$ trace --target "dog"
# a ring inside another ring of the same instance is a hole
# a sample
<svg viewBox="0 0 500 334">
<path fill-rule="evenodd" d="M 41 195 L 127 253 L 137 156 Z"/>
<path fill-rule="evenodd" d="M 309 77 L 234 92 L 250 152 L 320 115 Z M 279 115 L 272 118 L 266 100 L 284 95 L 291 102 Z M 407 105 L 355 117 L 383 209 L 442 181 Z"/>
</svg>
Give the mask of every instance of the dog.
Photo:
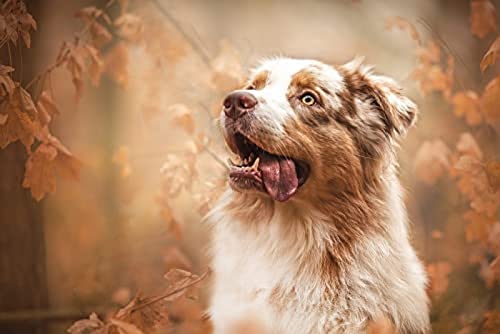
<svg viewBox="0 0 500 334">
<path fill-rule="evenodd" d="M 241 324 L 254 323 L 254 333 L 350 333 L 368 333 L 367 326 L 377 319 L 389 319 L 396 333 L 421 334 L 429 332 L 428 299 L 426 293 L 426 274 L 409 240 L 406 212 L 402 200 L 395 153 L 398 143 L 415 121 L 418 108 L 410 99 L 401 94 L 399 86 L 390 78 L 376 74 L 359 59 L 337 67 L 313 60 L 276 58 L 263 61 L 251 74 L 246 86 L 229 94 L 224 100 L 221 121 L 223 136 L 232 156 L 227 189 L 206 218 L 213 229 L 212 251 L 214 280 L 213 293 L 209 310 L 215 334 L 246 333 Z"/>
</svg>

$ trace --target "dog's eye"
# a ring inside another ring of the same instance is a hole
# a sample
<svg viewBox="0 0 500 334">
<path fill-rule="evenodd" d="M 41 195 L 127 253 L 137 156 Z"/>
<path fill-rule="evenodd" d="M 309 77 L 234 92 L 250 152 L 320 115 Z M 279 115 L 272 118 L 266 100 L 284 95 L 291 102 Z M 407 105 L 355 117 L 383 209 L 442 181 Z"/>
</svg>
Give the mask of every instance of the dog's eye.
<svg viewBox="0 0 500 334">
<path fill-rule="evenodd" d="M 310 93 L 304 93 L 300 98 L 301 102 L 306 105 L 311 106 L 315 104 L 316 102 L 316 98 Z"/>
<path fill-rule="evenodd" d="M 253 85 L 249 85 L 244 89 L 249 90 L 255 90 L 256 89 L 254 85 L 252 84 Z"/>
</svg>

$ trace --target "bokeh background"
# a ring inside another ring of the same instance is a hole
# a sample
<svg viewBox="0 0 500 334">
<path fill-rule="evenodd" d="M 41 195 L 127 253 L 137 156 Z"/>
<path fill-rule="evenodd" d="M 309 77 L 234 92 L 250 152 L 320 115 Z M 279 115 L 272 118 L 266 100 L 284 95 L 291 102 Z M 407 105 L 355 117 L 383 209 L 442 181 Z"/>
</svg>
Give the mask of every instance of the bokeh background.
<svg viewBox="0 0 500 334">
<path fill-rule="evenodd" d="M 352 1 L 189 1 L 167 0 L 115 1 L 46 0 L 25 2 L 38 25 L 31 32 L 31 48 L 20 42 L 8 49 L 2 44 L 2 64 L 16 68 L 11 77 L 26 87 L 30 80 L 55 64 L 64 40 L 74 48 L 80 72 L 65 63 L 27 88 L 35 103 L 45 90 L 60 112 L 52 117 L 48 128 L 78 160 L 79 180 L 68 180 L 57 172 L 56 191 L 36 194 L 22 186 L 28 157 L 25 147 L 18 140 L 0 150 L 0 333 L 63 333 L 74 321 L 96 312 L 104 320 L 140 292 L 153 296 L 166 287 L 164 275 L 170 268 L 181 268 L 201 275 L 210 264 L 206 254 L 210 232 L 201 219 L 224 185 L 226 155 L 217 124 L 221 101 L 226 93 L 241 84 L 248 69 L 263 58 L 278 55 L 317 59 L 336 65 L 360 55 L 379 72 L 395 78 L 420 107 L 420 118 L 399 149 L 402 181 L 411 221 L 413 241 L 431 276 L 429 291 L 433 304 L 431 316 L 435 333 L 500 333 L 499 271 L 500 223 L 498 212 L 500 151 L 497 78 L 499 66 L 494 63 L 481 72 L 480 61 L 497 37 L 499 1 L 436 0 Z M 197 300 L 184 297 L 167 305 L 172 333 L 208 333 L 208 326 L 202 316 L 207 296 L 208 278 Z M 37 151 L 38 139 L 30 151 Z"/>
</svg>

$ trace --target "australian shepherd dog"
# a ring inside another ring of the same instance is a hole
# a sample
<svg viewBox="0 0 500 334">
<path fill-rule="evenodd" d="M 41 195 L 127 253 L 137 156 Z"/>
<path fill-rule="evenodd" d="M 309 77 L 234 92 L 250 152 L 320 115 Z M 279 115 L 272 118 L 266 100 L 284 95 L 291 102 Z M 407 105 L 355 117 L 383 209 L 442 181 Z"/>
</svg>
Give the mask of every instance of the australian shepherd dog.
<svg viewBox="0 0 500 334">
<path fill-rule="evenodd" d="M 306 334 L 311 333 L 369 333 L 367 326 L 376 319 L 387 318 L 396 333 L 429 333 L 428 300 L 426 294 L 426 277 L 423 267 L 409 241 L 407 218 L 398 179 L 395 152 L 398 142 L 415 122 L 417 106 L 401 93 L 397 84 L 390 78 L 375 74 L 358 59 L 340 66 L 330 66 L 319 61 L 277 58 L 264 61 L 251 74 L 246 86 L 229 94 L 224 100 L 221 122 L 226 143 L 233 157 L 229 173 L 229 186 L 207 218 L 213 228 L 212 246 L 214 283 L 210 312 L 216 334 L 245 333 L 239 325 L 251 320 L 259 329 L 254 333 Z"/>
</svg>

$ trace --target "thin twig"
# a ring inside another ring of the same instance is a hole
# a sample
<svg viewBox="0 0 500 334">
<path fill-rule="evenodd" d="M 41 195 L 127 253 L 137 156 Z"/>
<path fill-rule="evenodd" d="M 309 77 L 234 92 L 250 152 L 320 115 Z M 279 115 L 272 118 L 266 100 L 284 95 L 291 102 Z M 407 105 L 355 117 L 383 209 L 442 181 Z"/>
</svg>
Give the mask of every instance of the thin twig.
<svg viewBox="0 0 500 334">
<path fill-rule="evenodd" d="M 134 307 L 130 310 L 130 313 L 134 312 L 147 306 L 155 303 L 176 294 L 198 283 L 207 277 L 210 272 L 210 269 L 206 270 L 202 275 L 190 282 L 178 288 L 156 297 L 144 303 L 138 305 Z"/>
<path fill-rule="evenodd" d="M 158 0 L 151 0 L 151 1 L 159 11 L 176 29 L 192 47 L 196 53 L 202 60 L 207 67 L 211 68 L 211 62 L 210 57 L 206 53 L 194 39 L 188 34 L 187 34 L 185 30 L 178 20 L 174 17 L 162 6 Z"/>
</svg>

